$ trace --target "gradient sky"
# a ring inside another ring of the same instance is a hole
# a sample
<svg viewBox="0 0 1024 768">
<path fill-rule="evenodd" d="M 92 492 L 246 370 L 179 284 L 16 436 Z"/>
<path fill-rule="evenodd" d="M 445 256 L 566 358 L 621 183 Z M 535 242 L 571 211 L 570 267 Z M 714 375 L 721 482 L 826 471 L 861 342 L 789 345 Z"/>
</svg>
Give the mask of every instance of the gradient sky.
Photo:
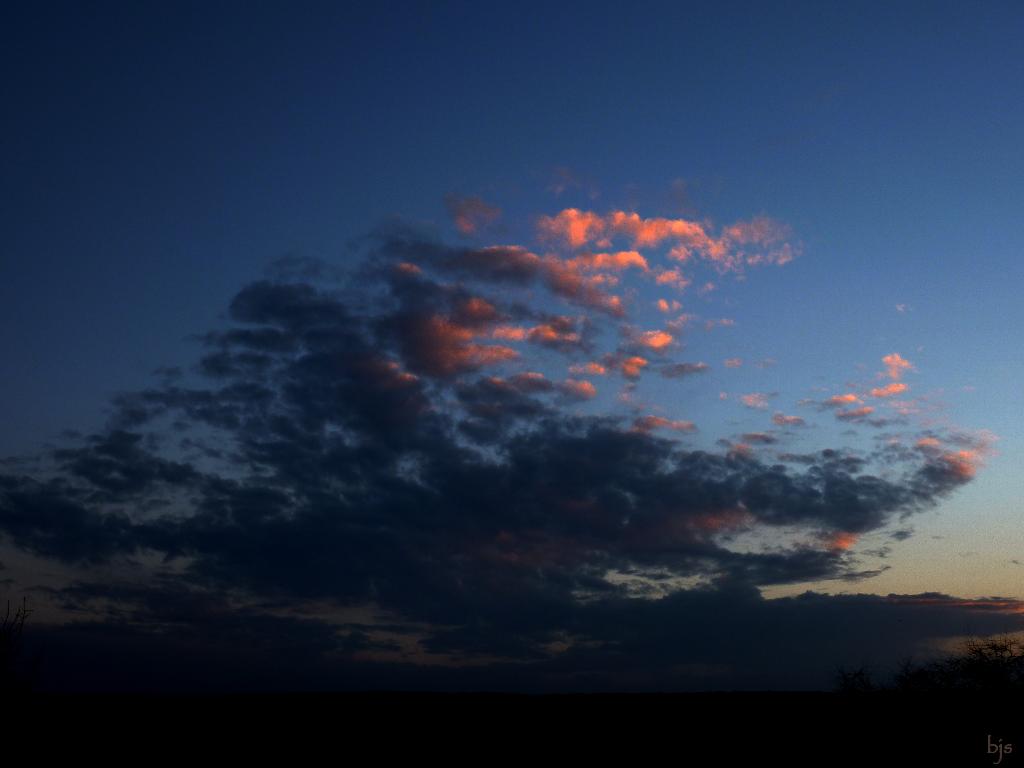
<svg viewBox="0 0 1024 768">
<path fill-rule="evenodd" d="M 509 686 L 532 663 L 537 687 L 817 686 L 837 659 L 885 659 L 967 631 L 1020 629 L 1024 584 L 1021 518 L 1022 309 L 1024 77 L 1020 4 L 894 4 L 530 5 L 439 4 L 176 4 L 158 9 L 116 4 L 11 10 L 0 34 L 6 119 L 0 137 L 0 351 L 0 457 L 0 582 L 10 597 L 28 596 L 44 621 L 56 670 L 64 649 L 132 648 L 145 671 L 156 641 L 192 648 L 208 668 L 223 670 L 224 646 L 253 639 L 270 654 L 269 634 L 317 653 L 299 688 L 340 670 L 363 687 Z M 723 641 L 730 629 L 776 617 L 779 648 L 822 616 L 861 622 L 864 639 L 900 612 L 906 636 L 866 650 L 826 638 L 814 664 L 794 661 L 773 677 L 755 650 Z M 588 457 L 560 474 L 527 473 L 529 438 Z M 723 627 L 673 658 L 668 627 L 719 614 Z M 263 397 L 230 386 L 266 386 L 304 436 L 273 423 Z M 376 522 L 339 510 L 363 492 L 388 502 Z M 300 362 L 330 325 L 338 366 Z M 649 520 L 635 538 L 596 526 L 588 515 Z M 273 329 L 277 341 L 243 341 L 229 329 Z M 261 666 L 256 656 L 222 678 L 229 687 Z M 359 565 L 300 569 L 299 562 L 333 557 Z M 679 460 L 674 481 L 637 476 Z M 193 633 L 211 625 L 220 633 L 208 649 Z M 608 629 L 626 617 L 639 629 L 628 637 Z M 425 526 L 423 493 L 442 511 Z M 862 484 L 828 496 L 838 477 Z M 317 530 L 329 513 L 349 522 Z"/>
</svg>

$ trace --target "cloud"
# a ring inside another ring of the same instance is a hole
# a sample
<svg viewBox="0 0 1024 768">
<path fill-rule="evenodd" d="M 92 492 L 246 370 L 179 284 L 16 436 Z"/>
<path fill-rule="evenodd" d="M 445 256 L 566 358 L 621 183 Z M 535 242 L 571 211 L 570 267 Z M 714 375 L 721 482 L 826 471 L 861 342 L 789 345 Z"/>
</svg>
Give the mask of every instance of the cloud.
<svg viewBox="0 0 1024 768">
<path fill-rule="evenodd" d="M 877 398 L 886 398 L 895 396 L 903 393 L 908 390 L 909 386 L 901 382 L 893 382 L 882 387 L 875 387 L 870 390 L 870 395 Z"/>
<path fill-rule="evenodd" d="M 773 423 L 780 426 L 804 426 L 806 422 L 804 419 L 798 416 L 786 415 L 780 412 L 776 412 L 772 418 Z"/>
<path fill-rule="evenodd" d="M 706 331 L 710 331 L 717 327 L 732 327 L 736 325 L 735 320 L 728 318 L 721 318 L 719 319 L 710 319 L 704 322 L 704 327 Z"/>
<path fill-rule="evenodd" d="M 579 380 L 567 379 L 562 385 L 563 391 L 575 399 L 586 400 L 594 398 L 597 393 L 596 387 L 591 382 L 584 380 Z"/>
<path fill-rule="evenodd" d="M 703 362 L 686 362 L 682 363 L 676 363 L 663 366 L 660 370 L 662 376 L 668 378 L 682 378 L 696 374 L 704 373 L 710 370 L 710 366 Z"/>
<path fill-rule="evenodd" d="M 655 351 L 661 351 L 672 345 L 675 340 L 671 334 L 660 330 L 641 332 L 634 341 L 642 346 Z"/>
<path fill-rule="evenodd" d="M 854 409 L 838 410 L 835 415 L 836 419 L 847 421 L 859 421 L 864 419 L 870 415 L 876 410 L 871 406 L 862 406 L 864 407 Z"/>
<path fill-rule="evenodd" d="M 800 246 L 791 242 L 788 228 L 764 216 L 722 228 L 720 235 L 714 236 L 705 223 L 683 219 L 641 218 L 638 213 L 619 210 L 604 215 L 568 207 L 554 216 L 543 216 L 538 219 L 538 232 L 543 239 L 564 244 L 575 250 L 591 243 L 604 247 L 618 237 L 624 239 L 635 248 L 654 248 L 670 243 L 669 258 L 685 263 L 699 257 L 710 262 L 721 272 L 742 272 L 745 266 L 769 264 L 782 265 L 792 260 L 800 251 Z"/>
<path fill-rule="evenodd" d="M 743 395 L 740 398 L 742 403 L 749 408 L 760 409 L 764 409 L 768 407 L 768 401 L 772 394 L 756 392 Z"/>
<path fill-rule="evenodd" d="M 645 369 L 649 362 L 647 358 L 639 355 L 620 354 L 619 353 L 607 355 L 604 360 L 604 365 L 610 369 L 617 369 L 625 378 L 635 379 L 639 377 L 643 369 Z"/>
<path fill-rule="evenodd" d="M 742 366 L 743 362 L 741 358 L 729 358 L 724 361 L 725 367 L 730 368 L 737 368 Z"/>
<path fill-rule="evenodd" d="M 411 314 L 394 319 L 394 329 L 401 341 L 403 356 L 412 371 L 435 377 L 448 377 L 487 366 L 509 361 L 519 357 L 519 352 L 507 346 L 494 344 L 480 344 L 473 341 L 475 335 L 472 328 L 459 324 L 450 318 L 435 314 L 427 315 Z"/>
<path fill-rule="evenodd" d="M 551 240 L 564 240 L 571 248 L 578 248 L 602 237 L 606 229 L 605 222 L 601 216 L 592 212 L 586 212 L 573 208 L 568 208 L 553 216 L 542 216 L 538 219 L 537 228 L 542 237 Z"/>
<path fill-rule="evenodd" d="M 680 270 L 659 268 L 655 278 L 656 285 L 665 285 L 673 287 L 681 291 L 688 287 L 692 281 L 684 275 Z"/>
<path fill-rule="evenodd" d="M 948 629 L 980 608 L 937 599 L 927 605 L 862 595 L 764 601 L 758 588 L 816 580 L 859 581 L 878 573 L 849 542 L 930 508 L 973 479 L 988 450 L 983 436 L 921 435 L 897 454 L 863 458 L 832 448 L 768 463 L 749 444 L 772 444 L 772 432 L 745 432 L 742 444 L 691 450 L 684 441 L 696 424 L 659 415 L 640 405 L 594 415 L 596 387 L 584 377 L 620 371 L 630 394 L 645 367 L 675 379 L 709 371 L 705 362 L 651 361 L 626 345 L 607 354 L 588 348 L 590 322 L 622 327 L 613 312 L 554 315 L 549 303 L 563 297 L 579 305 L 606 295 L 605 270 L 512 246 L 454 248 L 407 232 L 389 232 L 374 241 L 366 264 L 347 286 L 294 275 L 254 282 L 237 291 L 222 326 L 198 337 L 197 364 L 189 372 L 115 397 L 109 426 L 38 456 L 40 471 L 0 464 L 0 531 L 4 546 L 84 575 L 47 593 L 66 610 L 93 618 L 93 630 L 76 623 L 54 631 L 88 658 L 111 658 L 135 648 L 176 665 L 183 651 L 206 654 L 200 667 L 244 682 L 240 667 L 214 663 L 235 654 L 273 670 L 274 648 L 293 654 L 286 679 L 364 687 L 519 685 L 541 689 L 583 679 L 612 688 L 647 680 L 651 687 L 699 685 L 687 670 L 712 668 L 716 685 L 783 683 L 775 663 L 747 656 L 740 628 L 770 626 L 769 641 L 789 653 L 786 673 L 814 677 L 809 661 L 792 652 L 793 640 L 854 618 L 876 631 L 901 610 L 918 637 Z M 629 218 L 603 220 L 601 237 L 652 240 L 665 225 Z M 745 248 L 771 235 L 755 227 L 717 235 Z M 563 239 L 596 237 L 587 224 L 565 217 Z M 747 393 L 741 402 L 765 410 L 773 393 Z M 344 625 L 307 617 L 362 614 Z M 673 224 L 664 242 L 678 248 L 684 239 Z M 774 424 L 793 427 L 803 420 L 775 413 Z M 858 623 L 851 635 L 876 638 Z"/>
<path fill-rule="evenodd" d="M 461 234 L 468 235 L 474 234 L 496 222 L 501 217 L 501 209 L 488 204 L 478 197 L 459 197 L 452 194 L 445 197 L 445 205 L 457 229 Z"/>
<path fill-rule="evenodd" d="M 883 357 L 882 361 L 886 369 L 886 375 L 893 380 L 899 380 L 904 372 L 914 370 L 913 365 L 897 353 L 892 353 Z"/>
<path fill-rule="evenodd" d="M 569 372 L 576 375 L 606 375 L 608 370 L 604 365 L 596 362 L 587 362 L 589 363 L 573 365 L 569 367 Z"/>
<path fill-rule="evenodd" d="M 620 251 L 613 253 L 586 253 L 569 259 L 565 264 L 570 268 L 589 271 L 602 270 L 620 271 L 630 268 L 637 268 L 644 272 L 649 271 L 649 266 L 647 261 L 639 252 L 635 251 Z"/>
<path fill-rule="evenodd" d="M 691 432 L 696 431 L 696 426 L 692 421 L 678 420 L 672 420 L 662 417 L 654 415 L 649 415 L 644 417 L 638 418 L 634 421 L 634 429 L 641 432 L 648 432 L 655 429 L 667 429 L 682 432 Z"/>
<path fill-rule="evenodd" d="M 822 404 L 824 407 L 839 407 L 863 402 L 855 393 L 846 393 L 844 394 L 834 395 L 826 399 Z"/>
</svg>

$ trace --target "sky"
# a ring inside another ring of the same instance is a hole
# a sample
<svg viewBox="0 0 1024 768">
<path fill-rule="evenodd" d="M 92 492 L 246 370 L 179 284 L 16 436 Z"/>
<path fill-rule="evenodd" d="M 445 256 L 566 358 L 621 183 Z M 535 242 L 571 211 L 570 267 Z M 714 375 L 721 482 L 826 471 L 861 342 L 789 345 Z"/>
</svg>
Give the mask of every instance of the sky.
<svg viewBox="0 0 1024 768">
<path fill-rule="evenodd" d="M 1016 51 L 1024 11 L 1015 3 L 781 4 L 498 4 L 406 3 L 95 5 L 13 9 L 0 34 L 6 121 L 0 136 L 0 425 L 0 598 L 29 602 L 46 687 L 57 689 L 317 689 L 676 690 L 828 687 L 837 665 L 891 665 L 969 634 L 1024 630 L 1024 558 L 1020 511 L 1024 361 L 1020 357 L 1024 61 Z"/>
</svg>

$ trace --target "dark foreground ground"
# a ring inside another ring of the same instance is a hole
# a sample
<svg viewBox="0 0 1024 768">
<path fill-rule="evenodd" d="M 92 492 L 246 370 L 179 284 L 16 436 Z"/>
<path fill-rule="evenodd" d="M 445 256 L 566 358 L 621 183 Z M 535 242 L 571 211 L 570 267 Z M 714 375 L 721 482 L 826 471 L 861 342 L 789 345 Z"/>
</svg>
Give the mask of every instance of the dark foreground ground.
<svg viewBox="0 0 1024 768">
<path fill-rule="evenodd" d="M 382 694 L 377 693 L 214 696 L 40 696 L 6 700 L 2 731 L 5 742 L 29 747 L 38 760 L 67 749 L 80 757 L 128 755 L 138 759 L 224 759 L 233 761 L 284 755 L 287 765 L 361 763 L 407 759 L 483 764 L 526 760 L 572 764 L 591 759 L 626 761 L 631 765 L 767 765 L 770 758 L 783 759 L 782 765 L 1024 766 L 1024 703 L 1016 697 L 971 695 L 918 696 L 905 694 L 735 693 L 603 695 Z"/>
</svg>

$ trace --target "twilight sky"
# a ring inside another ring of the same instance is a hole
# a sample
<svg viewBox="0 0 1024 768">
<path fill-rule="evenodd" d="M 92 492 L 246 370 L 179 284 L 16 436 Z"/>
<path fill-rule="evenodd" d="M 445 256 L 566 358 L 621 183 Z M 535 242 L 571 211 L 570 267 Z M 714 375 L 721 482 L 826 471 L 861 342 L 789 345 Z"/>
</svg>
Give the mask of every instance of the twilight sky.
<svg viewBox="0 0 1024 768">
<path fill-rule="evenodd" d="M 1024 61 L 1017 52 L 1024 13 L 1017 3 L 820 6 L 646 4 L 604 11 L 588 5 L 375 4 L 374 10 L 335 4 L 177 4 L 159 9 L 120 5 L 13 11 L 0 34 L 6 120 L 0 139 L 0 351 L 0 598 L 29 599 L 47 685 L 56 688 L 503 688 L 528 690 L 827 687 L 837 664 L 890 665 L 965 634 L 1024 629 L 1024 552 L 1020 513 L 1024 361 L 1020 358 Z"/>
</svg>

